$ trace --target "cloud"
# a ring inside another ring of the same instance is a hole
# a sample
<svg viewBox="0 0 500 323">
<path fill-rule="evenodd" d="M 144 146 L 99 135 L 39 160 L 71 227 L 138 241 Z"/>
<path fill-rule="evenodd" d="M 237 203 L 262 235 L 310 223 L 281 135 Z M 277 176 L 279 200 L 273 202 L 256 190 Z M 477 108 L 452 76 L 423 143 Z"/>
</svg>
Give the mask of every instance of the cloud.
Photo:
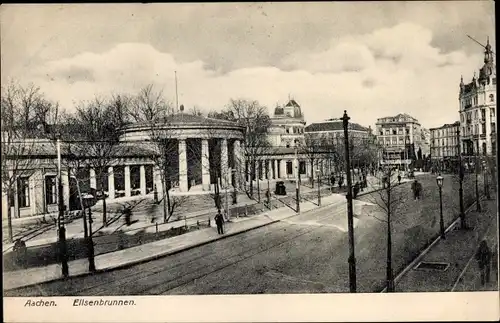
<svg viewBox="0 0 500 323">
<path fill-rule="evenodd" d="M 75 102 L 88 99 L 95 95 L 105 95 L 113 93 L 137 93 L 141 87 L 151 83 L 162 89 L 167 100 L 175 103 L 175 90 L 174 71 L 177 71 L 179 102 L 187 108 L 195 105 L 205 110 L 220 109 L 232 98 L 245 98 L 258 100 L 272 111 L 276 103 L 284 103 L 290 94 L 300 103 L 308 123 L 342 115 L 343 110 L 347 110 L 353 121 L 367 126 L 375 123 L 377 118 L 404 112 L 418 118 L 423 126 L 432 127 L 455 121 L 458 117 L 458 87 L 461 73 L 467 79 L 482 64 L 482 52 L 470 56 L 462 51 L 444 53 L 432 44 L 433 34 L 430 30 L 416 24 L 405 23 L 354 36 L 332 38 L 322 51 L 302 51 L 287 56 L 276 66 L 255 66 L 222 71 L 200 59 L 185 61 L 170 53 L 162 51 L 147 43 L 121 43 L 100 52 L 85 52 L 71 57 L 45 62 L 27 72 L 27 80 L 37 83 L 47 95 L 71 110 Z"/>
</svg>

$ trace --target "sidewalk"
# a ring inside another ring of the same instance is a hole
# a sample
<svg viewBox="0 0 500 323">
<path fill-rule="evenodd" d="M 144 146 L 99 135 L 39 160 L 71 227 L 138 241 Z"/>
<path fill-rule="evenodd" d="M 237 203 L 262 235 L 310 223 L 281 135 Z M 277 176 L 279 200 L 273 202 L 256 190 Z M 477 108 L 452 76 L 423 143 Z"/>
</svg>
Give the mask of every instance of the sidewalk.
<svg viewBox="0 0 500 323">
<path fill-rule="evenodd" d="M 290 217 L 297 215 L 294 211 L 286 207 L 282 207 L 248 218 L 240 218 L 225 224 L 225 235 L 218 235 L 213 227 L 199 230 L 174 237 L 113 252 L 96 256 L 95 260 L 97 272 L 108 271 L 120 268 L 124 268 L 189 249 L 221 239 L 254 229 L 277 222 Z M 56 264 L 45 267 L 38 267 L 3 273 L 4 290 L 8 290 L 55 280 L 62 279 L 60 264 Z M 346 197 L 337 193 L 323 197 L 321 207 L 311 202 L 301 202 L 301 214 L 313 210 L 344 202 Z M 69 262 L 70 277 L 89 275 L 87 259 L 80 259 Z"/>
<path fill-rule="evenodd" d="M 481 201 L 482 211 L 477 213 L 475 203 L 466 213 L 466 219 L 469 230 L 459 230 L 460 220 L 455 221 L 448 229 L 444 240 L 440 239 L 412 263 L 395 279 L 395 286 L 396 292 L 439 292 L 452 291 L 462 276 L 463 280 L 457 290 L 479 290 L 476 282 L 479 278 L 475 262 L 473 258 L 480 241 L 488 236 L 490 248 L 496 250 L 497 208 L 496 199 Z M 422 262 L 431 263 L 443 263 L 444 270 L 434 268 L 422 269 L 415 268 Z M 498 268 L 493 268 L 497 263 L 493 261 L 492 266 L 492 280 L 496 280 L 493 276 L 498 274 Z M 497 287 L 489 290 L 498 290 L 498 285 Z"/>
</svg>

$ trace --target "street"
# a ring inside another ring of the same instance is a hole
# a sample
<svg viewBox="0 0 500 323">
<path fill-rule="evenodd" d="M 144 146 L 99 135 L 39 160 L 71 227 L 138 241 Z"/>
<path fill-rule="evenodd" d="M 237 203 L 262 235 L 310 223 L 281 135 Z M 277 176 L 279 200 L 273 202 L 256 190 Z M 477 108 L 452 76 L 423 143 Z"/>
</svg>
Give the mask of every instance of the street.
<svg viewBox="0 0 500 323">
<path fill-rule="evenodd" d="M 150 262 L 124 269 L 81 278 L 74 278 L 5 292 L 5 296 L 99 295 L 233 294 L 286 293 L 318 293 L 349 292 L 347 257 L 348 259 L 348 245 L 345 202 L 296 216 L 283 221 Z M 392 217 L 393 233 L 393 266 L 395 275 L 404 269 L 439 232 L 439 196 L 434 175 L 424 175 L 418 178 L 424 187 L 422 200 L 414 201 L 411 195 L 410 184 L 404 184 L 397 188 L 404 193 L 403 207 Z M 386 263 L 386 225 L 380 213 L 374 213 L 375 205 L 368 208 L 373 216 L 364 213 L 355 220 L 355 247 L 357 266 L 357 292 L 378 292 L 384 287 Z M 454 177 L 446 175 L 443 190 L 444 219 L 447 226 L 458 216 L 458 183 Z M 468 176 L 464 184 L 465 207 L 471 204 L 475 196 L 473 176 Z M 363 196 L 359 199 L 368 203 L 377 193 Z"/>
</svg>

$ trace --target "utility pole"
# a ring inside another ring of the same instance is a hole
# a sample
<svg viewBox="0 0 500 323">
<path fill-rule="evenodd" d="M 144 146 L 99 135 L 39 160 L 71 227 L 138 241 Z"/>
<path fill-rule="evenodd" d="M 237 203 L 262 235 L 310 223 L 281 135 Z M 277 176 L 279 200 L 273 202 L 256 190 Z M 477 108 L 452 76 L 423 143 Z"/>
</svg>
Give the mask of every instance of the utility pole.
<svg viewBox="0 0 500 323">
<path fill-rule="evenodd" d="M 67 252 L 66 235 L 66 231 L 64 225 L 64 205 L 63 188 L 62 181 L 61 158 L 61 144 L 60 139 L 57 139 L 57 147 L 58 169 L 58 218 L 58 231 L 59 253 L 61 262 L 62 270 L 62 274 L 65 278 L 69 276 L 68 258 Z"/>
<path fill-rule="evenodd" d="M 347 186 L 347 193 L 346 197 L 347 199 L 348 225 L 349 247 L 349 256 L 348 260 L 349 266 L 349 278 L 350 292 L 355 294 L 356 290 L 356 265 L 354 245 L 353 211 L 352 182 L 350 168 L 349 144 L 348 133 L 348 126 L 350 118 L 349 118 L 345 109 L 342 120 L 343 120 L 344 135 L 345 155 L 346 168 Z"/>
</svg>

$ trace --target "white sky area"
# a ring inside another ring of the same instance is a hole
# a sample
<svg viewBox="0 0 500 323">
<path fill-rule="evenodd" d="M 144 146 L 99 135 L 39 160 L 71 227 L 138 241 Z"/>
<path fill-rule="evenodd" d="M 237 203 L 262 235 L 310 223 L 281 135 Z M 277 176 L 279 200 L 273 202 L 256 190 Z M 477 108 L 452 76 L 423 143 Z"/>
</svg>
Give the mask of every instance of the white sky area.
<svg viewBox="0 0 500 323">
<path fill-rule="evenodd" d="M 489 1 L 444 1 L 440 2 L 397 2 L 222 4 L 89 4 L 67 5 L 5 5 L 1 7 L 1 85 L 11 80 L 26 84 L 33 81 L 51 99 L 59 102 L 66 110 L 73 110 L 76 102 L 111 93 L 137 93 L 141 87 L 151 83 L 163 91 L 166 99 L 175 104 L 174 71 L 177 71 L 179 103 L 188 109 L 194 105 L 206 111 L 222 109 L 231 98 L 245 98 L 260 101 L 272 113 L 276 104 L 284 104 L 290 95 L 299 103 L 308 123 L 341 116 L 346 109 L 354 122 L 374 127 L 377 118 L 404 113 L 415 116 L 426 129 L 458 120 L 458 92 L 461 74 L 467 83 L 483 64 L 483 48 L 465 36 L 468 34 L 484 44 L 488 36 L 495 52 L 494 3 Z"/>
</svg>

